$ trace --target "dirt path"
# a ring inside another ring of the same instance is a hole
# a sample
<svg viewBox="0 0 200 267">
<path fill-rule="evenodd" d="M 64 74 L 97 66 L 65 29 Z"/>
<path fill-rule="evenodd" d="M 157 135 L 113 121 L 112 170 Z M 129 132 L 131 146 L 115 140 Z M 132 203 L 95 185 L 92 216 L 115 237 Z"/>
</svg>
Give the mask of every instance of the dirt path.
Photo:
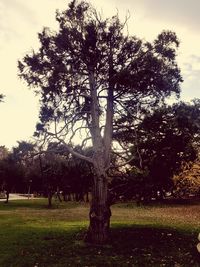
<svg viewBox="0 0 200 267">
<path fill-rule="evenodd" d="M 28 197 L 27 196 L 23 196 L 19 194 L 15 193 L 17 194 L 13 193 L 10 193 L 9 196 L 9 201 L 14 200 L 19 200 L 28 199 Z M 6 198 L 2 198 L 4 199 L 0 199 L 0 201 L 5 201 Z"/>
</svg>

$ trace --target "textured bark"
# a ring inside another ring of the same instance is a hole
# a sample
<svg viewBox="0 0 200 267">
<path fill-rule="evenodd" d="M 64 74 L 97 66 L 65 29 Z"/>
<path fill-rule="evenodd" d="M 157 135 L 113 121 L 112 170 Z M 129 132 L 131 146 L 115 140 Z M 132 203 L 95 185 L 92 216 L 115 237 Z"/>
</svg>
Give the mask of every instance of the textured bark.
<svg viewBox="0 0 200 267">
<path fill-rule="evenodd" d="M 107 114 L 106 118 L 107 122 L 104 137 L 101 136 L 100 117 L 99 103 L 98 100 L 96 84 L 94 73 L 90 70 L 89 79 L 91 95 L 91 118 L 92 118 L 90 126 L 94 153 L 92 160 L 95 174 L 94 179 L 92 194 L 92 198 L 89 216 L 90 222 L 87 234 L 85 239 L 86 241 L 94 244 L 99 245 L 105 244 L 109 240 L 110 218 L 111 216 L 110 205 L 108 201 L 108 180 L 106 172 L 107 166 L 109 165 L 110 159 L 109 154 L 111 146 L 112 128 L 111 124 L 113 119 L 113 107 L 109 105 L 107 107 Z M 113 98 L 112 91 L 109 97 L 109 101 Z"/>
<path fill-rule="evenodd" d="M 110 204 L 108 200 L 108 194 L 107 177 L 105 173 L 103 168 L 101 168 L 101 164 L 98 164 L 98 166 L 96 166 L 96 175 L 94 179 L 94 180 L 91 205 L 89 215 L 90 222 L 87 234 L 86 235 L 86 241 L 97 245 L 101 245 L 107 243 L 109 239 L 110 222 L 111 212 L 110 208 Z M 101 162 L 100 158 L 98 163 L 102 163 Z"/>
<path fill-rule="evenodd" d="M 86 241 L 94 244 L 101 245 L 107 243 L 109 239 L 110 221 L 111 213 L 109 204 L 107 200 L 107 185 L 103 178 L 97 178 L 94 187 L 94 192 L 92 201 L 89 214 L 90 223 L 87 234 L 86 235 Z"/>
</svg>

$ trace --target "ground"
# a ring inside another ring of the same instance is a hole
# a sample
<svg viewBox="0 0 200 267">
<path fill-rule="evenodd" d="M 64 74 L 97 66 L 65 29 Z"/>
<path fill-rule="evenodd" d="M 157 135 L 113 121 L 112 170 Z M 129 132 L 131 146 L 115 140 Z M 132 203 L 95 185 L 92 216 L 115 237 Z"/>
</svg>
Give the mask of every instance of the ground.
<svg viewBox="0 0 200 267">
<path fill-rule="evenodd" d="M 181 204 L 177 205 L 173 204 L 160 206 L 160 205 L 136 207 L 133 203 L 128 203 L 120 204 L 112 206 L 111 240 L 109 244 L 103 247 L 93 247 L 84 243 L 82 240 L 88 224 L 88 212 L 89 208 L 87 204 L 75 203 L 64 203 L 54 202 L 54 209 L 47 209 L 47 200 L 38 200 L 31 199 L 11 201 L 9 204 L 0 203 L 0 266 L 5 267 L 57 267 L 78 266 L 82 267 L 109 266 L 136 266 L 140 267 L 151 266 L 197 267 L 200 266 L 200 257 L 197 251 L 196 246 L 198 242 L 197 238 L 200 227 L 200 205 L 196 204 L 185 205 Z"/>
</svg>

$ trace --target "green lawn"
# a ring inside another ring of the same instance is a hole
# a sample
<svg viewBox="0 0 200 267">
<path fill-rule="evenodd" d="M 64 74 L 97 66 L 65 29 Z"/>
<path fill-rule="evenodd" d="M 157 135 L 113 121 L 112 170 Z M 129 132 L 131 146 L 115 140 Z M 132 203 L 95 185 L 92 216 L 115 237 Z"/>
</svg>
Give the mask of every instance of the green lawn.
<svg viewBox="0 0 200 267">
<path fill-rule="evenodd" d="M 55 203 L 53 209 L 46 209 L 47 200 L 39 200 L 13 201 L 7 204 L 0 202 L 0 238 L 1 242 L 0 251 L 0 267 L 47 267 L 86 266 L 90 267 L 95 266 L 137 266 L 141 267 L 146 266 L 171 266 L 178 267 L 183 266 L 190 267 L 200 266 L 200 257 L 197 253 L 196 248 L 198 231 L 200 231 L 200 205 L 185 205 L 137 207 L 132 204 L 119 204 L 112 207 L 112 223 L 111 240 L 110 244 L 104 247 L 92 247 L 83 243 L 82 239 L 88 224 L 88 204 L 66 203 Z"/>
</svg>

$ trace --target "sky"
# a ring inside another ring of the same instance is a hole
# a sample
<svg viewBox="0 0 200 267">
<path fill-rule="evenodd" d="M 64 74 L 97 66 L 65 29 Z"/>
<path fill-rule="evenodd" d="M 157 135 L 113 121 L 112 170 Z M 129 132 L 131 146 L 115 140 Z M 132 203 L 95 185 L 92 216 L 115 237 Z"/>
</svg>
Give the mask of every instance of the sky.
<svg viewBox="0 0 200 267">
<path fill-rule="evenodd" d="M 37 33 L 41 31 L 44 26 L 57 30 L 57 25 L 55 19 L 55 9 L 66 10 L 69 0 L 36 0 L 32 1 L 22 0 L 0 0 L 0 92 L 5 95 L 4 103 L 0 103 L 0 145 L 4 145 L 9 148 L 15 147 L 18 141 L 29 140 L 35 130 L 35 125 L 38 120 L 39 100 L 23 81 L 20 80 L 17 75 L 17 61 L 33 49 L 37 50 L 38 44 Z M 90 3 L 98 9 L 102 13 L 104 17 L 108 17 L 118 13 L 122 20 L 127 14 L 131 14 L 128 23 L 128 30 L 130 35 L 135 35 L 151 42 L 163 29 L 175 31 L 180 41 L 180 46 L 177 59 L 182 72 L 183 79 L 181 99 L 185 101 L 189 101 L 195 98 L 200 98 L 200 52 L 199 48 L 200 40 L 200 15 L 199 17 L 200 4 L 200 0 L 122 0 L 91 0 Z"/>
</svg>

